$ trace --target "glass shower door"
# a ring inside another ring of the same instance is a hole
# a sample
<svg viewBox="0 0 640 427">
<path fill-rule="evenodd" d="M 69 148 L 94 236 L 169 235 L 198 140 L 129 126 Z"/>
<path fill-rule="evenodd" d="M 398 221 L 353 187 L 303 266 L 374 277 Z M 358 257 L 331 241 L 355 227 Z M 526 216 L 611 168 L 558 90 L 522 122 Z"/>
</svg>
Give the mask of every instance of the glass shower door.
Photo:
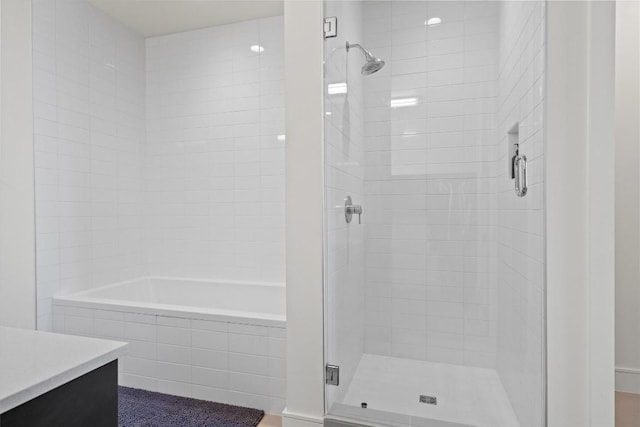
<svg viewBox="0 0 640 427">
<path fill-rule="evenodd" d="M 543 147 L 544 2 L 325 1 L 325 17 L 337 17 L 337 36 L 325 38 L 325 243 L 326 351 L 327 373 L 326 399 L 328 416 L 392 425 L 426 425 L 434 420 L 452 425 L 495 426 L 544 426 L 544 352 L 543 319 L 544 272 Z"/>
<path fill-rule="evenodd" d="M 342 385 L 350 383 L 364 349 L 365 266 L 364 225 L 368 214 L 367 207 L 359 215 L 353 211 L 348 222 L 348 206 L 362 206 L 364 197 L 364 152 L 363 145 L 365 134 L 363 115 L 363 83 L 360 72 L 362 53 L 353 51 L 351 57 L 346 55 L 346 41 L 357 43 L 362 40 L 362 26 L 357 22 L 363 14 L 363 2 L 326 2 L 327 16 L 337 16 L 340 21 L 340 29 L 337 37 L 326 39 L 325 50 L 325 217 L 325 283 L 326 305 L 326 362 L 339 367 L 339 385 L 328 387 L 326 398 L 329 405 L 343 400 L 347 388 Z M 355 19 L 347 24 L 349 18 Z"/>
</svg>

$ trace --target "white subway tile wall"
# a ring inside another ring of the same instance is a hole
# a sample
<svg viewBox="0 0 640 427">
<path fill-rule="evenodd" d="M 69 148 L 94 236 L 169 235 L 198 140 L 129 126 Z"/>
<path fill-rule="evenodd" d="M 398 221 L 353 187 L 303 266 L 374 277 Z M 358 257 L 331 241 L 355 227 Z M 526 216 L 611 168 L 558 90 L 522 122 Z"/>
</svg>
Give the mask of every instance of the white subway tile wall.
<svg viewBox="0 0 640 427">
<path fill-rule="evenodd" d="M 141 212 L 143 195 L 142 157 L 144 148 L 145 88 L 144 39 L 96 10 L 86 2 L 63 0 L 33 0 L 34 129 L 36 189 L 37 307 L 39 329 L 51 330 L 51 297 L 57 293 L 67 293 L 139 276 L 144 273 Z M 84 328 L 82 324 L 74 325 L 71 319 L 70 328 Z"/>
<path fill-rule="evenodd" d="M 38 328 L 51 330 L 51 299 L 54 294 L 66 294 L 128 279 L 152 275 L 246 281 L 284 282 L 285 152 L 283 89 L 283 17 L 275 17 L 153 38 L 146 40 L 82 0 L 34 0 L 34 131 L 35 135 Z M 262 46 L 262 52 L 253 52 L 251 46 Z"/>
<path fill-rule="evenodd" d="M 364 45 L 388 62 L 386 68 L 364 79 L 364 164 L 366 276 L 366 353 L 492 368 L 498 371 L 521 425 L 542 425 L 544 379 L 543 364 L 544 216 L 543 189 L 544 1 L 525 2 L 390 2 L 364 2 Z M 519 151 L 528 157 L 529 189 L 525 198 L 516 197 L 509 169 L 514 129 L 518 134 Z M 442 20 L 438 25 L 427 25 L 434 16 Z"/>
<path fill-rule="evenodd" d="M 497 171 L 496 230 L 498 286 L 497 298 L 497 370 L 521 424 L 525 426 L 544 426 L 544 403 L 543 399 L 544 381 L 544 241 L 544 113 L 545 1 L 505 2 L 501 4 L 501 33 L 499 81 L 498 134 L 499 138 Z M 508 132 L 519 123 L 520 152 L 528 157 L 529 193 L 523 198 L 514 197 L 513 181 L 507 178 L 507 166 L 510 160 L 507 156 Z"/>
<path fill-rule="evenodd" d="M 498 40 L 498 2 L 439 2 L 387 1 L 364 3 L 364 37 L 366 46 L 388 62 L 385 68 L 364 80 L 365 159 L 366 287 L 366 353 L 474 366 L 494 368 L 496 357 L 496 286 L 492 235 L 495 183 Z M 441 18 L 441 24 L 429 26 L 426 21 L 435 17 Z"/>
<path fill-rule="evenodd" d="M 284 282 L 285 166 L 283 17 L 273 17 L 146 39 L 146 126 L 145 186 L 147 199 L 144 212 L 148 268 L 151 275 L 275 282 Z"/>
<path fill-rule="evenodd" d="M 286 331 L 284 327 L 268 326 L 130 313 L 109 310 L 87 309 L 55 304 L 53 308 L 53 331 L 62 333 L 126 341 L 130 344 L 129 353 L 119 360 L 119 381 L 121 385 L 176 395 L 262 409 L 269 413 L 279 414 L 285 407 L 285 345 Z"/>
</svg>

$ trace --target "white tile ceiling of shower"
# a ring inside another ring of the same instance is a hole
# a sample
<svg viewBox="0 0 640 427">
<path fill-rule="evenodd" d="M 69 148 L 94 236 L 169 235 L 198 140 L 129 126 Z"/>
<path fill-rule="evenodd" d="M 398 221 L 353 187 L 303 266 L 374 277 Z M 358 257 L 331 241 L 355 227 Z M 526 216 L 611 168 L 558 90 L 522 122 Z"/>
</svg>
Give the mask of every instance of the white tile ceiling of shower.
<svg viewBox="0 0 640 427">
<path fill-rule="evenodd" d="M 454 2 L 410 2 L 366 2 L 364 10 L 365 45 L 379 56 L 388 59 L 388 67 L 365 79 L 365 204 L 367 208 L 366 255 L 366 353 L 495 368 L 496 349 L 494 252 L 491 245 L 495 179 L 498 42 L 498 3 Z M 442 23 L 435 26 L 424 25 L 430 17 L 441 17 Z"/>
</svg>

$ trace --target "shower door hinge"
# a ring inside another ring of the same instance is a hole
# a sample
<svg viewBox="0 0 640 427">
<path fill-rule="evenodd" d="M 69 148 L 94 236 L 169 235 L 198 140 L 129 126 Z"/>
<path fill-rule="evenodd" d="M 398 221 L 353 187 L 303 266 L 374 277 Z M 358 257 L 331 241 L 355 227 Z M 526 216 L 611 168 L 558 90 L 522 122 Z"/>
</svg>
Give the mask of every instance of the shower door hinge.
<svg viewBox="0 0 640 427">
<path fill-rule="evenodd" d="M 326 367 L 325 377 L 325 381 L 327 385 L 331 385 L 338 386 L 339 384 L 339 367 L 340 366 L 327 364 Z"/>
<path fill-rule="evenodd" d="M 335 17 L 328 17 L 324 19 L 323 32 L 324 30 L 324 37 L 325 39 L 335 37 L 337 36 L 337 17 L 333 16 Z"/>
</svg>

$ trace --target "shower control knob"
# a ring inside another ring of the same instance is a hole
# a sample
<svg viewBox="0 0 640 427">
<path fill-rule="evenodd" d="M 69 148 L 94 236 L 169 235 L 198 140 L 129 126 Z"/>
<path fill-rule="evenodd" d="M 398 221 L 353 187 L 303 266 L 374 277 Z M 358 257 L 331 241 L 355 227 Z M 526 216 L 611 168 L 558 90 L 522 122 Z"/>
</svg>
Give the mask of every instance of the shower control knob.
<svg viewBox="0 0 640 427">
<path fill-rule="evenodd" d="M 353 214 L 357 214 L 358 216 L 358 224 L 361 224 L 361 215 L 363 210 L 362 209 L 361 205 L 354 205 L 352 209 L 353 209 Z"/>
<path fill-rule="evenodd" d="M 350 223 L 354 214 L 358 214 L 358 223 L 361 224 L 361 215 L 363 210 L 361 205 L 355 205 L 352 203 L 352 199 L 350 195 L 345 198 L 345 203 L 344 207 L 345 211 L 345 219 L 347 223 Z"/>
</svg>

